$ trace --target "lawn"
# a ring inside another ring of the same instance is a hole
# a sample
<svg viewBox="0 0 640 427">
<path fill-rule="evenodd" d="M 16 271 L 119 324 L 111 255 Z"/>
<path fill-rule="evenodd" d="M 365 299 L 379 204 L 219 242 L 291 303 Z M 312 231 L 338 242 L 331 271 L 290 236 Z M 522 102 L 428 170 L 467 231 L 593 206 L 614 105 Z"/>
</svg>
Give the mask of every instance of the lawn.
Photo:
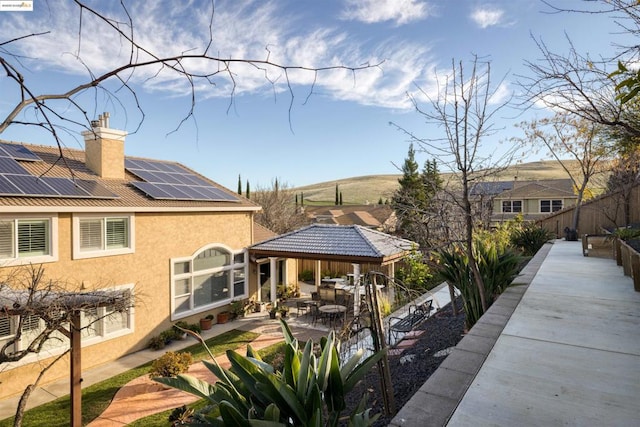
<svg viewBox="0 0 640 427">
<path fill-rule="evenodd" d="M 150 373 L 151 362 L 138 367 L 83 389 L 82 394 L 82 422 L 84 426 L 99 416 L 108 406 L 118 389 L 135 378 Z M 23 425 L 31 427 L 45 427 L 68 426 L 70 422 L 70 396 L 65 396 L 49 403 L 28 410 L 25 414 Z M 236 330 L 233 330 L 206 340 L 207 345 L 214 355 L 222 354 L 229 349 L 234 349 L 249 343 L 259 336 L 255 333 Z M 197 343 L 180 351 L 191 351 L 195 362 L 209 356 L 201 344 Z M 0 427 L 11 427 L 13 423 L 13 416 L 0 422 Z M 158 356 L 162 356 L 163 352 L 158 352 Z"/>
</svg>

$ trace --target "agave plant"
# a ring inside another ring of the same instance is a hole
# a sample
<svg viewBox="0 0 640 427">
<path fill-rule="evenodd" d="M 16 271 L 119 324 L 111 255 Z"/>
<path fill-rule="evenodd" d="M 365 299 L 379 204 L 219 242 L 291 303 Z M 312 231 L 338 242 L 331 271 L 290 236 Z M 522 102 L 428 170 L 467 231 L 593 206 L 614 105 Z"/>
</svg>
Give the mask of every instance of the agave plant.
<svg viewBox="0 0 640 427">
<path fill-rule="evenodd" d="M 358 352 L 342 365 L 339 359 L 339 344 L 333 331 L 320 342 L 321 352 L 317 358 L 314 353 L 312 340 L 307 341 L 304 349 L 300 349 L 286 322 L 280 319 L 286 344 L 284 369 L 280 372 L 264 362 L 251 346 L 247 346 L 247 354 L 243 356 L 232 350 L 226 352 L 231 365 L 229 369 L 221 368 L 212 356 L 213 362 L 203 361 L 206 366 L 219 380 L 213 384 L 187 375 L 179 375 L 175 378 L 154 378 L 158 382 L 188 392 L 209 401 L 210 405 L 192 415 L 191 425 L 255 427 L 278 426 L 311 426 L 316 427 L 337 426 L 346 407 L 345 396 L 386 353 L 385 349 L 370 356 L 361 362 L 363 352 Z M 372 425 L 380 415 L 371 415 L 371 410 L 366 408 L 366 394 L 349 417 L 349 426 L 359 427 Z"/>
</svg>

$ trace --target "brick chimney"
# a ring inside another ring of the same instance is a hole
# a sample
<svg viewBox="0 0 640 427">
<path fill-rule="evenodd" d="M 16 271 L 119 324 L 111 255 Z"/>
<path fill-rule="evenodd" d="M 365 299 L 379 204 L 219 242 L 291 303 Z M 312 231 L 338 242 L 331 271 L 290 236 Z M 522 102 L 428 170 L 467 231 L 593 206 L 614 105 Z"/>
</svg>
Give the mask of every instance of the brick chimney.
<svg viewBox="0 0 640 427">
<path fill-rule="evenodd" d="M 124 179 L 125 175 L 124 162 L 124 143 L 127 132 L 109 128 L 109 113 L 105 111 L 98 119 L 91 122 L 92 131 L 81 132 L 85 140 L 85 162 L 88 168 L 104 179 Z"/>
</svg>

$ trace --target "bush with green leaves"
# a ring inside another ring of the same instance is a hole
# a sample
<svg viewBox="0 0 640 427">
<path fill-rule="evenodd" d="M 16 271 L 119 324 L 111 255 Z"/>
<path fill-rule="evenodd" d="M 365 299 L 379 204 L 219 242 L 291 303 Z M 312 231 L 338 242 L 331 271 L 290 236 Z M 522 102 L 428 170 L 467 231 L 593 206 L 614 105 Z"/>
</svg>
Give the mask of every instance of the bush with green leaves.
<svg viewBox="0 0 640 427">
<path fill-rule="evenodd" d="M 507 248 L 500 250 L 500 245 L 489 240 L 477 239 L 474 242 L 474 253 L 482 279 L 484 283 L 485 299 L 488 308 L 493 302 L 509 285 L 516 276 L 520 266 L 521 258 L 514 250 Z M 462 245 L 455 245 L 451 248 L 438 251 L 434 254 L 442 278 L 458 289 L 461 294 L 466 317 L 466 328 L 471 328 L 484 313 L 481 302 L 480 292 L 472 276 L 468 255 Z"/>
<path fill-rule="evenodd" d="M 545 243 L 555 238 L 555 235 L 550 231 L 532 223 L 527 223 L 522 228 L 513 230 L 510 237 L 510 241 L 513 246 L 522 252 L 523 256 L 532 256 L 536 254 Z"/>
<path fill-rule="evenodd" d="M 401 281 L 407 287 L 411 289 L 426 289 L 429 281 L 432 277 L 431 271 L 425 262 L 423 254 L 415 248 L 412 248 L 411 252 L 403 259 L 403 266 L 399 268 L 396 274 L 397 279 Z"/>
<path fill-rule="evenodd" d="M 187 371 L 193 362 L 192 356 L 190 352 L 175 352 L 169 351 L 159 358 L 155 360 L 152 364 L 151 370 L 149 374 L 150 378 L 161 377 L 174 377 Z"/>
<path fill-rule="evenodd" d="M 193 394 L 208 401 L 210 405 L 194 413 L 187 425 L 234 426 L 246 427 L 257 426 L 338 426 L 346 407 L 345 397 L 363 377 L 387 353 L 383 350 L 360 361 L 364 353 L 359 352 L 342 365 L 339 358 L 339 343 L 333 330 L 320 341 L 321 352 L 318 358 L 314 353 L 312 340 L 307 341 L 304 349 L 300 349 L 286 322 L 280 320 L 286 344 L 283 371 L 277 371 L 270 365 L 264 362 L 251 346 L 247 346 L 247 353 L 245 357 L 232 350 L 226 352 L 231 365 L 230 369 L 223 369 L 212 356 L 213 362 L 203 361 L 206 367 L 219 379 L 214 385 L 188 375 L 180 375 L 176 378 L 155 378 L 158 382 Z M 349 417 L 349 426 L 370 426 L 379 416 L 370 414 L 370 409 L 366 408 L 366 394 Z"/>
</svg>

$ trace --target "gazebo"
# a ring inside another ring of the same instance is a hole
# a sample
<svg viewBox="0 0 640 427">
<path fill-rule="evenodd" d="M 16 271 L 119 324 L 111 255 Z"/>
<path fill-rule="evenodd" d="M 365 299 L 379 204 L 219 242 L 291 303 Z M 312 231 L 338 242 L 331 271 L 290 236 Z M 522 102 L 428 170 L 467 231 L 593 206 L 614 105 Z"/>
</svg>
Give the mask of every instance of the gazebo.
<svg viewBox="0 0 640 427">
<path fill-rule="evenodd" d="M 312 224 L 312 225 L 272 238 L 249 247 L 249 254 L 252 259 L 263 258 L 269 258 L 271 271 L 275 271 L 277 258 L 311 259 L 316 261 L 315 276 L 316 290 L 321 284 L 321 261 L 325 260 L 349 262 L 353 267 L 354 281 L 357 296 L 359 290 L 360 264 L 390 265 L 391 278 L 394 274 L 394 265 L 408 254 L 417 244 L 411 241 L 357 225 L 340 225 Z M 270 277 L 271 295 L 271 302 L 276 302 L 276 275 L 272 273 Z M 354 312 L 358 313 L 357 300 L 354 297 Z"/>
</svg>

